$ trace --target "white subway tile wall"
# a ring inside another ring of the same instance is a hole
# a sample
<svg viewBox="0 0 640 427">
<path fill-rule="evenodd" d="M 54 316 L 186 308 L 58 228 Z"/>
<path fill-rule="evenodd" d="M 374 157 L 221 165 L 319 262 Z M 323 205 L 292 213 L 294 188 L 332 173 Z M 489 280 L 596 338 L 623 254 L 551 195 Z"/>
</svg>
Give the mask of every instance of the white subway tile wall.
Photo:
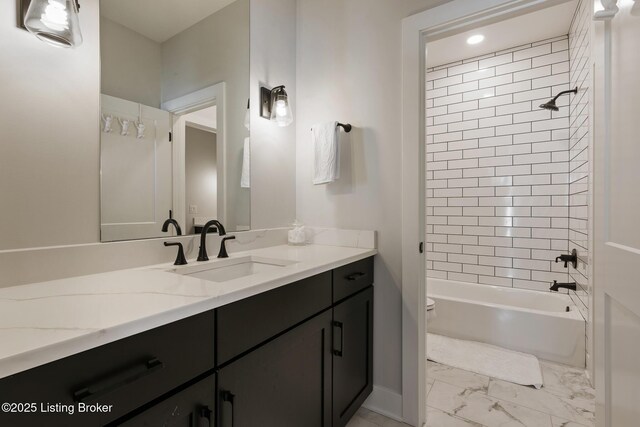
<svg viewBox="0 0 640 427">
<path fill-rule="evenodd" d="M 583 223 L 573 225 L 573 217 L 579 214 L 568 204 L 584 186 L 570 187 L 580 182 L 582 168 L 576 163 L 585 156 L 569 150 L 578 143 L 570 118 L 569 98 L 558 99 L 559 113 L 538 108 L 557 93 L 570 87 L 569 40 L 567 35 L 468 60 L 427 69 L 426 146 L 427 276 L 453 280 L 547 291 L 553 280 L 568 281 L 568 273 L 564 266 L 554 262 L 556 256 L 569 250 L 569 227 L 584 231 Z"/>
<path fill-rule="evenodd" d="M 582 0 L 579 5 L 575 16 L 570 28 L 569 41 L 571 87 L 579 87 L 579 93 L 571 99 L 570 109 L 569 170 L 569 249 L 577 248 L 579 260 L 578 269 L 569 268 L 570 279 L 578 284 L 578 291 L 570 294 L 587 321 L 586 335 L 587 353 L 589 353 L 591 340 L 591 311 L 592 291 L 590 277 L 590 228 L 589 206 L 591 199 L 589 176 L 592 170 L 590 166 L 589 104 L 590 90 L 590 30 L 591 16 L 590 1 Z M 588 369 L 591 365 L 591 359 L 588 355 L 587 360 Z"/>
</svg>

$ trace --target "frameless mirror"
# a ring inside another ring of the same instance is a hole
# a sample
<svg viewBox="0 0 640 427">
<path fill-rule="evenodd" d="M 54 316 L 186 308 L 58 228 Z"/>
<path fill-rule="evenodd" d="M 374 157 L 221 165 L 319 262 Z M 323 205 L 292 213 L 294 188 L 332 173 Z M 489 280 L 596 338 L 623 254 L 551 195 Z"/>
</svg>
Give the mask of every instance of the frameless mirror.
<svg viewBox="0 0 640 427">
<path fill-rule="evenodd" d="M 249 89 L 249 4 L 250 0 L 101 0 L 101 123 L 101 241 L 112 241 L 148 238 L 176 235 L 178 227 L 182 234 L 199 233 L 206 222 L 213 219 L 220 221 L 228 231 L 241 231 L 250 229 L 250 161 L 248 109 Z M 179 227 L 172 225 L 162 228 L 172 218 Z"/>
</svg>

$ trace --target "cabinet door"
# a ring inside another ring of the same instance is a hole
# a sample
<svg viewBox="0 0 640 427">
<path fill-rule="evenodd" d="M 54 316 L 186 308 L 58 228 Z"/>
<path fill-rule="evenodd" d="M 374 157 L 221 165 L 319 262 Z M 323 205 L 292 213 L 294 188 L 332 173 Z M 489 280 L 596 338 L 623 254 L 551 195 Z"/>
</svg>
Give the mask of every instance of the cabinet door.
<svg viewBox="0 0 640 427">
<path fill-rule="evenodd" d="M 221 369 L 218 373 L 217 399 L 218 427 L 331 427 L 331 310 L 328 310 Z"/>
<path fill-rule="evenodd" d="M 212 375 L 186 389 L 175 394 L 143 412 L 130 417 L 125 421 L 120 420 L 112 424 L 115 426 L 132 427 L 214 427 L 215 389 L 215 375 Z"/>
<path fill-rule="evenodd" d="M 373 353 L 373 286 L 348 299 L 334 307 L 333 314 L 333 427 L 344 427 L 372 391 Z"/>
</svg>

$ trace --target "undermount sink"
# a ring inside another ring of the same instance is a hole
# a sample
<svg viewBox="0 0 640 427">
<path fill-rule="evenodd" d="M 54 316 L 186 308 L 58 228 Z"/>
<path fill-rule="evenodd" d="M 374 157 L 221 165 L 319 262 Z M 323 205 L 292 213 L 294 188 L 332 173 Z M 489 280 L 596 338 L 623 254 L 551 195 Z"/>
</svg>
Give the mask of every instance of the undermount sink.
<svg viewBox="0 0 640 427">
<path fill-rule="evenodd" d="M 261 273 L 268 273 L 296 263 L 296 261 L 249 256 L 238 258 L 232 258 L 214 261 L 203 265 L 196 265 L 171 269 L 174 273 L 201 279 L 214 282 L 224 282 Z"/>
</svg>

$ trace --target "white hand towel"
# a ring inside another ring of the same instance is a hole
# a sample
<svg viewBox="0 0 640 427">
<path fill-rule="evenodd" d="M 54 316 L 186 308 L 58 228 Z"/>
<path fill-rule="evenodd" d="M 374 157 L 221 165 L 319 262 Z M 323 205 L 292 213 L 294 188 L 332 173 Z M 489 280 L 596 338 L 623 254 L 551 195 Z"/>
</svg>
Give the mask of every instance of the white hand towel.
<svg viewBox="0 0 640 427">
<path fill-rule="evenodd" d="M 312 127 L 312 136 L 314 155 L 313 185 L 324 184 L 336 181 L 340 176 L 339 135 L 337 126 L 337 122 L 334 121 L 316 125 Z"/>
<path fill-rule="evenodd" d="M 244 140 L 243 155 L 243 159 L 241 177 L 241 188 L 250 188 L 250 137 L 246 137 Z"/>
</svg>

